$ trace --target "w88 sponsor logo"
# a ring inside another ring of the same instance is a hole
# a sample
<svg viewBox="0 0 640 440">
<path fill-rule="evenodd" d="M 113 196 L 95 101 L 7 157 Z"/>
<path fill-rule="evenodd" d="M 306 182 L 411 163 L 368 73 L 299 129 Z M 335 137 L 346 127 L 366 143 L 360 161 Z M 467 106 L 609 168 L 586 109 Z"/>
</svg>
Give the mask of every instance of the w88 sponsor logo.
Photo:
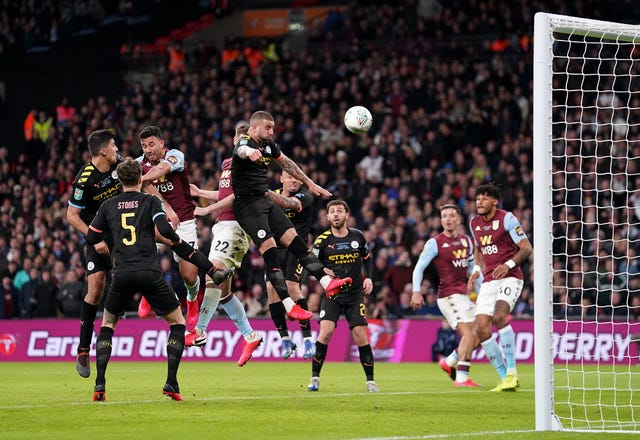
<svg viewBox="0 0 640 440">
<path fill-rule="evenodd" d="M 158 191 L 162 193 L 169 192 L 167 191 L 172 191 L 174 188 L 172 182 L 165 182 L 167 183 L 156 184 L 155 186 Z"/>
<path fill-rule="evenodd" d="M 489 255 L 496 254 L 498 253 L 498 249 L 497 245 L 493 244 L 494 245 L 486 246 L 482 247 L 481 250 L 482 254 L 485 255 Z"/>
</svg>

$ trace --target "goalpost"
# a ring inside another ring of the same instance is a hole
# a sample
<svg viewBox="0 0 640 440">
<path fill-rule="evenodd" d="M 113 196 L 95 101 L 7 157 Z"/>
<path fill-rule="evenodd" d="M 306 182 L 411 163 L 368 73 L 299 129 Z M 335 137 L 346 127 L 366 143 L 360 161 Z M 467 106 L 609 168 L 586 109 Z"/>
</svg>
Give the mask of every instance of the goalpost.
<svg viewBox="0 0 640 440">
<path fill-rule="evenodd" d="M 536 430 L 551 430 L 640 432 L 640 367 L 638 353 L 640 342 L 640 277 L 640 72 L 640 26 L 543 13 L 535 15 L 534 48 L 534 201 L 535 359 L 535 408 Z"/>
</svg>

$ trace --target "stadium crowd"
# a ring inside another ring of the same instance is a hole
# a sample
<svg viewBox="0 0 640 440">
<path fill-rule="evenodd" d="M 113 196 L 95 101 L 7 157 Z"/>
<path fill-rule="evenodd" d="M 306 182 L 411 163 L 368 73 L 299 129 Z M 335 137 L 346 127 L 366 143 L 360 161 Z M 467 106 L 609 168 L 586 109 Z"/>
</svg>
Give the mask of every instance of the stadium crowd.
<svg viewBox="0 0 640 440">
<path fill-rule="evenodd" d="M 81 237 L 66 223 L 66 209 L 75 172 L 89 159 L 86 142 L 89 133 L 100 128 L 114 129 L 120 154 L 133 157 L 142 154 L 136 135 L 148 123 L 163 127 L 168 144 L 185 152 L 192 182 L 202 188 L 216 189 L 221 161 L 231 154 L 234 124 L 258 109 L 268 109 L 276 118 L 277 139 L 288 155 L 296 160 L 314 180 L 348 202 L 352 210 L 351 226 L 362 229 L 374 255 L 374 293 L 369 299 L 369 316 L 376 318 L 441 316 L 435 303 L 437 281 L 432 274 L 422 283 L 427 305 L 416 311 L 409 309 L 412 270 L 426 240 L 439 231 L 438 207 L 446 203 L 459 203 L 466 220 L 475 212 L 474 188 L 489 180 L 503 185 L 503 208 L 513 211 L 532 240 L 532 56 L 533 14 L 535 10 L 590 16 L 594 8 L 603 8 L 604 1 L 568 5 L 558 1 L 514 1 L 511 8 L 501 8 L 501 2 L 456 1 L 449 3 L 435 1 L 369 2 L 333 15 L 327 25 L 311 35 L 307 49 L 300 53 L 281 48 L 250 64 L 241 51 L 226 54 L 213 51 L 206 63 L 192 61 L 198 52 L 186 53 L 191 60 L 186 71 L 157 76 L 153 84 L 131 83 L 122 95 L 112 100 L 99 95 L 85 102 L 65 104 L 74 110 L 63 120 L 55 109 L 41 109 L 31 118 L 35 134 L 21 155 L 12 157 L 11 146 L 0 148 L 0 269 L 4 301 L 0 301 L 0 318 L 77 317 L 85 288 Z M 619 249 L 620 258 L 596 265 L 565 269 L 563 259 L 553 262 L 559 273 L 574 273 L 553 281 L 557 314 L 613 313 L 612 301 L 622 301 L 625 313 L 640 314 L 640 260 L 629 244 Z M 262 259 L 253 247 L 234 280 L 234 290 L 245 304 L 249 317 L 267 314 Z M 611 289 L 610 303 L 573 304 L 571 293 L 583 281 L 574 277 L 581 271 L 594 274 L 594 289 Z M 375 124 L 368 134 L 355 136 L 346 132 L 341 123 L 345 109 L 358 103 L 371 109 Z M 533 316 L 532 261 L 524 263 L 525 286 L 513 317 Z M 163 250 L 162 267 L 177 292 L 184 295 L 184 287 L 169 252 Z M 211 241 L 211 219 L 200 219 L 200 248 L 207 254 Z M 327 228 L 323 199 L 315 201 L 314 235 Z M 631 226 L 626 237 L 637 239 L 640 204 L 636 196 L 636 210 L 628 212 Z M 310 310 L 317 311 L 321 289 L 310 279 L 308 290 Z M 579 221 L 557 212 L 558 225 Z M 279 174 L 274 172 L 270 184 L 279 186 Z M 562 244 L 562 225 L 554 231 Z M 615 8 L 601 15 L 614 19 Z M 592 264 L 589 258 L 574 264 Z M 572 165 L 580 169 L 578 156 Z"/>
</svg>

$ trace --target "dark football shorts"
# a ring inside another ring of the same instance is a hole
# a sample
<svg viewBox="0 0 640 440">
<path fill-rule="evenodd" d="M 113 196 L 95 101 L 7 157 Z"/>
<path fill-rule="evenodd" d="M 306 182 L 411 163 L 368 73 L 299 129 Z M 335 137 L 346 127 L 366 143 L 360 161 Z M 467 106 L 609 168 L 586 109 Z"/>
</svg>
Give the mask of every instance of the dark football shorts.
<svg viewBox="0 0 640 440">
<path fill-rule="evenodd" d="M 285 248 L 278 248 L 279 267 L 282 269 L 285 280 L 301 283 L 303 282 L 306 276 L 307 272 L 299 263 L 295 256 Z"/>
<path fill-rule="evenodd" d="M 363 294 L 345 293 L 344 292 L 331 299 L 323 295 L 321 302 L 319 321 L 328 320 L 336 323 L 342 313 L 347 320 L 350 330 L 357 326 L 367 326 L 366 313 L 366 308 L 363 302 Z"/>
<path fill-rule="evenodd" d="M 274 204 L 267 196 L 239 196 L 234 199 L 233 204 L 233 209 L 236 219 L 240 225 L 249 235 L 257 247 L 269 238 L 274 236 L 277 242 L 286 231 L 294 226 L 281 209 Z"/>
<path fill-rule="evenodd" d="M 106 255 L 100 254 L 96 251 L 94 245 L 86 244 L 85 247 L 86 271 L 87 275 L 99 272 L 105 272 L 112 268 L 112 263 L 110 255 Z"/>
<path fill-rule="evenodd" d="M 120 271 L 116 270 L 114 273 L 111 291 L 106 300 L 105 309 L 115 315 L 121 315 L 127 308 L 136 293 L 140 293 L 146 298 L 150 305 L 158 316 L 166 315 L 181 306 L 176 293 L 166 282 L 161 272 L 148 270 L 128 271 Z"/>
</svg>

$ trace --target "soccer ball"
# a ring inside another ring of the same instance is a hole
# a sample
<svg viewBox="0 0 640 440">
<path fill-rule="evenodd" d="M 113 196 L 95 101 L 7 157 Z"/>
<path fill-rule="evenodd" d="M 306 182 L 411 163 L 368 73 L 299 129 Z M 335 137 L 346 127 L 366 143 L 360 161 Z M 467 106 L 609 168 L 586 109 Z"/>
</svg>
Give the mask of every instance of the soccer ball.
<svg viewBox="0 0 640 440">
<path fill-rule="evenodd" d="M 353 106 L 346 111 L 344 118 L 344 123 L 347 129 L 352 133 L 361 134 L 367 132 L 371 128 L 373 120 L 370 111 L 366 108 L 362 106 Z"/>
</svg>

